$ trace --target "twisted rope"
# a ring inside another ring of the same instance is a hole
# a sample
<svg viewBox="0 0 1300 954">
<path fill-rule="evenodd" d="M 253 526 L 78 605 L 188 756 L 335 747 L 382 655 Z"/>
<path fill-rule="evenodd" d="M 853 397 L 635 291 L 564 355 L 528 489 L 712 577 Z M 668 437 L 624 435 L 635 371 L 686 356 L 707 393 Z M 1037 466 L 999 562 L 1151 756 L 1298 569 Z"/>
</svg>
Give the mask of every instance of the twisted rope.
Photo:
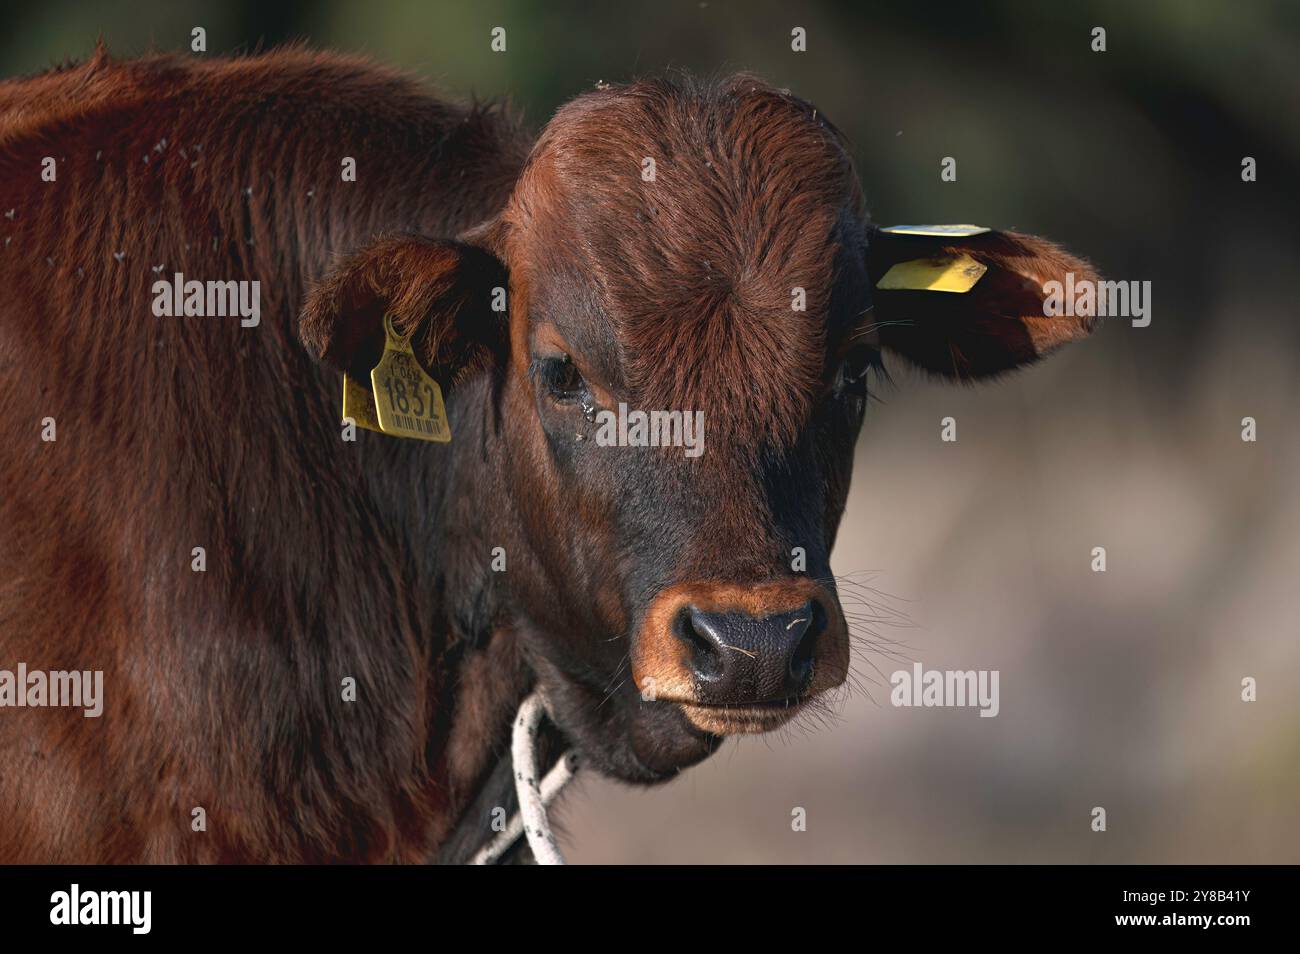
<svg viewBox="0 0 1300 954">
<path fill-rule="evenodd" d="M 544 707 L 540 692 L 533 692 L 520 706 L 512 730 L 511 755 L 519 810 L 513 815 L 505 829 L 471 858 L 471 864 L 484 865 L 497 862 L 518 838 L 521 832 L 525 835 L 538 865 L 561 865 L 565 863 L 550 827 L 547 810 L 567 783 L 573 778 L 577 770 L 576 755 L 571 751 L 566 753 L 539 783 L 536 769 L 539 729 Z"/>
</svg>

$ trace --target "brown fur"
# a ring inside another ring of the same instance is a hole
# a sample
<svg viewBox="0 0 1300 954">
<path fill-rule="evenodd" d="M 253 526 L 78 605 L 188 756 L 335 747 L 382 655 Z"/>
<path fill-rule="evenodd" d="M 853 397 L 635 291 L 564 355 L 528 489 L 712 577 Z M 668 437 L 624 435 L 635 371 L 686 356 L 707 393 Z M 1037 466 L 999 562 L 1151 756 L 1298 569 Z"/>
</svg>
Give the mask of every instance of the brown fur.
<svg viewBox="0 0 1300 954">
<path fill-rule="evenodd" d="M 85 65 L 0 85 L 0 205 L 15 216 L 0 221 L 0 277 L 7 292 L 0 313 L 0 444 L 0 665 L 105 670 L 106 712 L 94 721 L 73 710 L 0 711 L 0 856 L 1 861 L 416 860 L 426 856 L 456 815 L 444 772 L 457 633 L 440 611 L 433 583 L 438 561 L 421 534 L 437 507 L 411 475 L 410 448 L 393 442 L 341 443 L 337 426 L 339 379 L 314 365 L 293 333 L 298 302 L 331 260 L 388 231 L 455 234 L 500 207 L 528 148 L 528 139 L 499 111 L 449 106 L 398 74 L 358 60 L 292 50 L 241 60 L 196 61 L 163 56 L 118 63 L 101 50 Z M 262 325 L 245 330 L 230 318 L 154 318 L 149 285 L 176 270 L 200 279 L 261 279 Z M 358 157 L 359 182 L 340 182 L 341 156 Z M 339 682 L 348 675 L 359 681 L 359 702 L 343 704 Z M 57 183 L 39 179 L 44 155 L 59 159 Z M 208 833 L 190 832 L 192 807 L 208 811 Z M 207 573 L 189 569 L 193 546 L 207 547 Z M 40 442 L 40 421 L 56 418 L 58 442 Z M 457 764 L 473 767 L 483 759 L 461 753 Z"/>
<path fill-rule="evenodd" d="M 836 131 L 809 105 L 744 74 L 684 96 L 678 82 L 647 80 L 630 89 L 597 90 L 562 108 L 546 129 L 505 214 L 507 259 L 529 263 L 518 280 L 532 285 L 533 272 L 578 271 L 595 285 L 627 360 L 624 385 L 638 407 L 710 408 L 719 426 L 742 442 L 766 433 L 792 444 L 808 414 L 823 381 L 827 329 L 819 318 L 828 311 L 841 244 L 860 244 L 861 198 L 851 162 Z M 809 292 L 807 313 L 791 311 L 792 289 L 798 285 Z M 640 172 L 644 156 L 655 158 L 655 181 L 643 182 Z M 621 175 L 593 175 L 603 169 L 625 170 Z M 545 236 L 544 245 L 528 242 L 531 235 Z"/>
</svg>

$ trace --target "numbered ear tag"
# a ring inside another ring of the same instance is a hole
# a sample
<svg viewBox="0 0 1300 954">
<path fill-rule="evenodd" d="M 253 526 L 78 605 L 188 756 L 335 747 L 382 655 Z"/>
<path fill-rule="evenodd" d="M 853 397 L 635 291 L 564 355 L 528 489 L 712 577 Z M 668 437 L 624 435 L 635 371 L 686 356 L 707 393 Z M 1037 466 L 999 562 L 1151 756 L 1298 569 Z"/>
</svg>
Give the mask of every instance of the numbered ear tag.
<svg viewBox="0 0 1300 954">
<path fill-rule="evenodd" d="M 377 414 L 373 396 L 368 388 L 344 374 L 343 395 L 343 419 L 351 418 L 358 427 L 377 432 L 383 433 Z"/>
<path fill-rule="evenodd" d="M 893 234 L 934 237 L 969 237 L 990 232 L 990 228 L 967 224 L 956 224 L 952 225 L 899 225 L 881 228 L 880 231 Z"/>
<path fill-rule="evenodd" d="M 384 434 L 445 443 L 452 439 L 440 387 L 418 363 L 407 338 L 398 335 L 392 323 L 391 314 L 384 317 L 386 341 L 383 357 L 370 374 L 379 425 Z"/>
<path fill-rule="evenodd" d="M 954 256 L 944 256 L 900 262 L 892 266 L 877 283 L 876 288 L 884 290 L 917 290 L 962 293 L 969 291 L 987 271 L 987 267 L 966 254 Z"/>
</svg>

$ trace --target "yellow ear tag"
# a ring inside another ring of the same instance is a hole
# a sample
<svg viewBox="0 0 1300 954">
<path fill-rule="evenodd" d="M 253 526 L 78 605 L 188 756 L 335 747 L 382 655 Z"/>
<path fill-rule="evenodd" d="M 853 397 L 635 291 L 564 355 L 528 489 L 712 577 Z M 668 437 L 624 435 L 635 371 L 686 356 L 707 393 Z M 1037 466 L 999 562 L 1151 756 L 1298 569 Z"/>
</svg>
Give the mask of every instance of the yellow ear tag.
<svg viewBox="0 0 1300 954">
<path fill-rule="evenodd" d="M 384 315 L 386 341 L 384 353 L 378 364 L 370 373 L 379 424 L 384 434 L 445 443 L 452 439 L 440 387 L 418 363 L 407 338 L 398 335 L 392 323 L 391 315 Z"/>
<path fill-rule="evenodd" d="M 343 418 L 351 418 L 357 426 L 369 430 L 382 433 L 382 429 L 377 415 L 374 398 L 368 388 L 344 374 L 343 395 Z"/>
<path fill-rule="evenodd" d="M 893 265 L 878 282 L 876 288 L 884 290 L 918 290 L 963 293 L 969 291 L 987 271 L 987 266 L 966 255 L 944 256 L 934 258 L 911 260 Z"/>
<path fill-rule="evenodd" d="M 936 237 L 968 237 L 991 232 L 990 228 L 967 224 L 955 224 L 951 225 L 898 225 L 879 229 L 880 231 L 893 234 Z"/>
</svg>

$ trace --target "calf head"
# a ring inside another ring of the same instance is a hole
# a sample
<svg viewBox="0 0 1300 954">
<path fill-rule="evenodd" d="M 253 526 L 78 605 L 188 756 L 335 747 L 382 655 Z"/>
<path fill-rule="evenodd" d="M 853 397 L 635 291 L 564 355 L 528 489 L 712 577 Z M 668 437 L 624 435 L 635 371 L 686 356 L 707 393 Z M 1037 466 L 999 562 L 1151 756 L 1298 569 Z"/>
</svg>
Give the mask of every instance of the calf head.
<svg viewBox="0 0 1300 954">
<path fill-rule="evenodd" d="M 506 207 L 490 222 L 454 240 L 388 239 L 342 263 L 310 297 L 300 326 L 304 342 L 329 363 L 363 380 L 381 351 L 383 314 L 390 312 L 454 402 L 472 377 L 489 383 L 474 392 L 489 422 L 486 465 L 502 497 L 483 506 L 511 519 L 482 540 L 481 560 L 504 533 L 514 542 L 505 579 L 507 610 L 559 726 L 600 769 L 628 780 L 657 781 L 706 756 L 724 735 L 771 730 L 846 681 L 850 638 L 828 561 L 849 488 L 854 446 L 883 349 L 946 378 L 973 380 L 1018 366 L 1087 333 L 1086 319 L 1043 317 L 1044 283 L 1074 271 L 1077 280 L 1093 277 L 1086 264 L 1032 236 L 996 232 L 951 239 L 885 233 L 868 224 L 854 169 L 841 137 L 813 107 L 745 75 L 705 87 L 685 80 L 650 81 L 588 93 L 562 108 L 542 133 Z M 970 256 L 987 271 L 963 294 L 873 287 L 892 264 L 941 254 Z M 616 414 L 634 426 L 633 411 L 661 412 L 660 422 L 704 423 L 692 446 L 607 446 Z M 509 287 L 508 313 L 491 309 L 494 289 Z M 445 466 L 445 450 L 429 450 L 428 467 Z"/>
</svg>

